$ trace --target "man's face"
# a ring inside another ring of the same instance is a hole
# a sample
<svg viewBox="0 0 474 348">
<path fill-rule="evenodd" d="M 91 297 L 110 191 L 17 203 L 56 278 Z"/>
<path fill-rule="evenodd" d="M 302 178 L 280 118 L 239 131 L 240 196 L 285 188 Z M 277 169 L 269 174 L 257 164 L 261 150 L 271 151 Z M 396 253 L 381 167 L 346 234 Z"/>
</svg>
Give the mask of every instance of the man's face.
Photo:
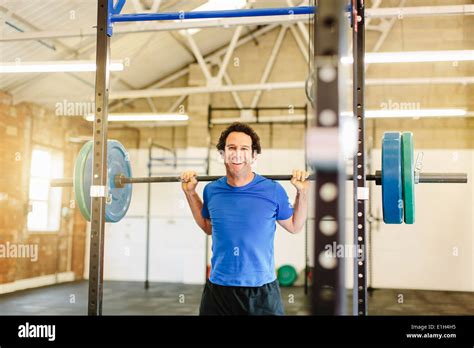
<svg viewBox="0 0 474 348">
<path fill-rule="evenodd" d="M 224 153 L 224 158 L 225 164 L 227 171 L 236 176 L 244 175 L 251 171 L 251 165 L 253 160 L 252 141 L 251 137 L 245 133 L 239 132 L 231 132 L 226 139 L 226 143 Z"/>
</svg>

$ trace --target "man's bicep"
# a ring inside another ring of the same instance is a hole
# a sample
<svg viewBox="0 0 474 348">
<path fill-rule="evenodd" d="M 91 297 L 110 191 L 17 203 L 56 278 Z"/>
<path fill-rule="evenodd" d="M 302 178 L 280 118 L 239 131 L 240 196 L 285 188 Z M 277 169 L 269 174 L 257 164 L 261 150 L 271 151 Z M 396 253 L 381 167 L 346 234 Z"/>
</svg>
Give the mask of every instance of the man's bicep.
<svg viewBox="0 0 474 348">
<path fill-rule="evenodd" d="M 203 203 L 201 211 L 201 214 L 204 219 L 210 219 L 210 214 L 208 206 L 208 202 L 209 198 L 208 199 L 207 185 L 204 189 L 203 196 Z"/>
<path fill-rule="evenodd" d="M 276 185 L 276 201 L 278 209 L 277 210 L 277 220 L 286 220 L 290 218 L 293 214 L 293 207 L 285 190 L 281 184 L 277 182 Z"/>
<path fill-rule="evenodd" d="M 283 220 L 277 220 L 278 224 L 284 228 L 286 230 L 291 233 L 292 233 L 294 229 L 293 220 L 293 216 L 290 216 L 290 218 Z"/>
<path fill-rule="evenodd" d="M 207 219 L 206 217 L 205 221 L 206 229 L 205 227 L 205 232 L 210 235 L 211 233 L 212 235 L 212 223 L 211 219 Z"/>
</svg>

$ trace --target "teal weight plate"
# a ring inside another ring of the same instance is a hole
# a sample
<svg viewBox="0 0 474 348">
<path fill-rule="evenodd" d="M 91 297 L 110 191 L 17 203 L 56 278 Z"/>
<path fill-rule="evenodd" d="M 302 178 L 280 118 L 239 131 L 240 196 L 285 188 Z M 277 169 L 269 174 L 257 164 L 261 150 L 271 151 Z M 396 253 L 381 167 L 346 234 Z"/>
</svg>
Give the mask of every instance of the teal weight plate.
<svg viewBox="0 0 474 348">
<path fill-rule="evenodd" d="M 415 219 L 415 190 L 414 167 L 414 155 L 413 134 L 410 132 L 404 132 L 402 135 L 402 169 L 403 191 L 404 213 L 404 222 L 407 224 L 413 224 Z"/>
<path fill-rule="evenodd" d="M 75 199 L 77 206 L 78 206 L 82 216 L 88 221 L 90 221 L 90 201 L 89 188 L 90 184 L 85 189 L 84 182 L 84 173 L 86 172 L 85 168 L 87 163 L 87 158 L 92 148 L 92 142 L 90 141 L 85 143 L 79 152 L 75 162 L 74 171 L 73 183 Z"/>
</svg>

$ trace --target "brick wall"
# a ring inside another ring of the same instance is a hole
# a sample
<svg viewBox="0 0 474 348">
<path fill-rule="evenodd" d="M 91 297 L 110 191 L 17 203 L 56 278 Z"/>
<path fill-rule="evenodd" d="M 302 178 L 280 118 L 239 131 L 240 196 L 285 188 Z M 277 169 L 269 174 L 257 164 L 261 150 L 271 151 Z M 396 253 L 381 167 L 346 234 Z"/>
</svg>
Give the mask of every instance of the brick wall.
<svg viewBox="0 0 474 348">
<path fill-rule="evenodd" d="M 64 162 L 64 176 L 71 177 L 73 169 L 73 160 L 79 150 L 79 146 L 68 142 L 67 138 L 87 129 L 87 125 L 76 119 L 55 116 L 52 112 L 35 105 L 29 104 L 11 105 L 11 100 L 3 93 L 0 105 L 0 159 L 1 163 L 0 182 L 0 243 L 6 245 L 7 242 L 17 245 L 38 245 L 38 259 L 35 263 L 29 258 L 0 257 L 0 283 L 9 283 L 17 280 L 69 271 L 75 272 L 77 278 L 81 278 L 83 273 L 85 244 L 85 224 L 82 217 L 78 216 L 77 209 L 69 210 L 69 214 L 62 214 L 59 231 L 43 233 L 27 231 L 27 225 L 29 178 L 32 148 L 37 145 L 59 151 L 63 154 Z M 63 188 L 62 201 L 62 208 L 70 208 L 73 197 L 73 188 Z"/>
</svg>

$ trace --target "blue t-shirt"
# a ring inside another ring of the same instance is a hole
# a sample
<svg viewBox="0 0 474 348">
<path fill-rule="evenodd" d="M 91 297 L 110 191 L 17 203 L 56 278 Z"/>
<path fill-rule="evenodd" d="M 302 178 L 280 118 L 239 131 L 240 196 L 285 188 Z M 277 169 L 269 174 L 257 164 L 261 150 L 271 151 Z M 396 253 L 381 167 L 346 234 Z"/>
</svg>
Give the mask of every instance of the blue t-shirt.
<svg viewBox="0 0 474 348">
<path fill-rule="evenodd" d="M 280 183 L 263 177 L 255 173 L 253 180 L 244 186 L 236 187 L 229 185 L 225 176 L 205 186 L 202 213 L 203 218 L 211 219 L 212 227 L 212 252 L 210 281 L 215 284 L 227 286 L 239 286 L 258 287 L 276 280 L 274 260 L 274 238 L 276 227 L 276 220 L 285 220 L 291 217 L 293 213 L 293 208 L 285 191 Z"/>
</svg>

